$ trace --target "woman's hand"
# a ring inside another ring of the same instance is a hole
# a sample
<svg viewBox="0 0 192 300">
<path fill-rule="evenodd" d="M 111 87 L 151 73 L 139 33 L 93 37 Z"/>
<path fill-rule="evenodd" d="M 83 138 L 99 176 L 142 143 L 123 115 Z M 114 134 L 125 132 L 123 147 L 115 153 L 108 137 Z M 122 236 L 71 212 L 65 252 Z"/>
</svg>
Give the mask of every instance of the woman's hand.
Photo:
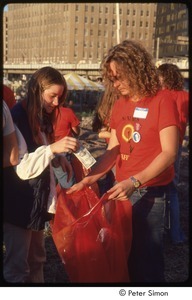
<svg viewBox="0 0 192 300">
<path fill-rule="evenodd" d="M 64 152 L 72 152 L 70 151 L 76 152 L 80 146 L 78 140 L 75 138 L 66 136 L 60 140 L 50 145 L 52 153 L 57 154 Z"/>
<path fill-rule="evenodd" d="M 81 181 L 75 184 L 70 188 L 66 191 L 66 194 L 72 194 L 72 193 L 82 190 L 86 185 L 82 182 L 84 181 Z"/>
<path fill-rule="evenodd" d="M 110 194 L 108 199 L 115 200 L 122 200 L 120 201 L 126 200 L 130 197 L 135 190 L 135 188 L 131 180 L 129 179 L 122 181 L 113 186 L 110 190 L 107 191 L 107 193 L 111 193 Z"/>
</svg>

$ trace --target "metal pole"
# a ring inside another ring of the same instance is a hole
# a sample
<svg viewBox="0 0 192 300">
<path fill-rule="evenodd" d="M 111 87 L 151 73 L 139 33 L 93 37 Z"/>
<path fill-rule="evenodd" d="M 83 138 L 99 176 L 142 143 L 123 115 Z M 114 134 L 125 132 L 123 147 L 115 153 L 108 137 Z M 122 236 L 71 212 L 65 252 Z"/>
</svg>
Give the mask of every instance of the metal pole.
<svg viewBox="0 0 192 300">
<path fill-rule="evenodd" d="M 120 42 L 120 27 L 119 12 L 119 3 L 116 3 L 116 14 L 117 28 L 117 44 L 121 43 Z"/>
<path fill-rule="evenodd" d="M 156 63 L 158 61 L 159 57 L 159 43 L 160 39 L 158 36 L 157 40 L 156 51 Z"/>
</svg>

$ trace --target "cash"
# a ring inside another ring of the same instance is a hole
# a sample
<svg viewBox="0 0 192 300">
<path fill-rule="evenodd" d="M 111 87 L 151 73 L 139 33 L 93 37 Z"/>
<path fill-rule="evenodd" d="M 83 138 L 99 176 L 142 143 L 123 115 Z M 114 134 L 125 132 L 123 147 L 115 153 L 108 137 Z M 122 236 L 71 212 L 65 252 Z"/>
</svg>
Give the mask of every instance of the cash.
<svg viewBox="0 0 192 300">
<path fill-rule="evenodd" d="M 76 156 L 86 169 L 88 169 L 96 163 L 96 160 L 95 159 L 87 149 L 81 145 L 78 151 L 73 153 Z"/>
</svg>

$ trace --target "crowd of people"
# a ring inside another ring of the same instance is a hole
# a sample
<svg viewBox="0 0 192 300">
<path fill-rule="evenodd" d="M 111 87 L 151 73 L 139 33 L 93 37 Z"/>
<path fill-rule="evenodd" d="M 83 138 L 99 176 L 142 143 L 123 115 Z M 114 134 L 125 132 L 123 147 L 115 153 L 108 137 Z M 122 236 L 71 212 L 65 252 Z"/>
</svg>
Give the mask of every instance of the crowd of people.
<svg viewBox="0 0 192 300">
<path fill-rule="evenodd" d="M 126 40 L 111 48 L 103 59 L 101 66 L 102 77 L 105 88 L 104 94 L 96 110 L 95 118 L 93 122 L 93 130 L 97 132 L 99 137 L 106 139 L 106 151 L 83 177 L 77 182 L 70 156 L 79 149 L 80 122 L 71 108 L 65 106 L 67 91 L 66 81 L 59 71 L 51 67 L 45 67 L 38 70 L 32 75 L 28 84 L 28 89 L 25 99 L 17 103 L 6 100 L 8 95 L 6 91 L 3 95 L 3 197 L 4 205 L 3 236 L 6 251 L 3 270 L 5 283 L 44 283 L 43 267 L 46 259 L 46 252 L 43 234 L 46 222 L 54 221 L 54 216 L 57 212 L 57 184 L 61 185 L 67 195 L 73 194 L 104 180 L 104 189 L 99 188 L 100 198 L 104 193 L 109 201 L 113 201 L 118 208 L 123 201 L 130 204 L 132 208 L 127 218 L 127 224 L 132 223 L 132 237 L 127 254 L 127 268 L 130 282 L 143 283 L 160 283 L 165 282 L 164 271 L 164 252 L 163 248 L 164 216 L 165 205 L 169 202 L 170 224 L 170 237 L 175 244 L 187 241 L 180 226 L 179 203 L 177 188 L 182 144 L 188 120 L 188 105 L 189 97 L 188 92 L 184 91 L 183 78 L 179 70 L 175 65 L 167 64 L 162 65 L 157 69 L 151 56 L 141 44 L 131 40 Z"/>
</svg>

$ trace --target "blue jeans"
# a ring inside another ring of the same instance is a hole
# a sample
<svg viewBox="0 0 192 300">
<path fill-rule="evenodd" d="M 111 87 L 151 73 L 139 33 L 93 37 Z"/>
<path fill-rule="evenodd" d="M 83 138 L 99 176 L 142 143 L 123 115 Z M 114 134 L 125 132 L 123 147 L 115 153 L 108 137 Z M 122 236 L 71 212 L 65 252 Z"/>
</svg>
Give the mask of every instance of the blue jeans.
<svg viewBox="0 0 192 300">
<path fill-rule="evenodd" d="M 165 190 L 165 186 L 159 187 L 149 187 L 141 189 L 140 188 L 140 192 L 135 191 L 130 198 L 133 208 L 132 225 L 133 223 L 133 236 L 131 252 L 129 258 L 128 265 L 131 282 L 138 282 L 143 283 L 150 282 L 165 282 L 164 275 L 164 264 L 163 241 L 164 222 Z"/>
<path fill-rule="evenodd" d="M 174 165 L 175 169 L 175 177 L 173 181 L 167 186 L 166 201 L 166 209 L 169 221 L 169 224 L 166 224 L 168 228 L 169 230 L 170 228 L 170 237 L 173 243 L 177 244 L 178 243 L 185 241 L 186 238 L 180 226 L 180 211 L 179 198 L 178 194 L 177 185 L 179 182 L 180 161 L 181 155 L 181 147 L 180 147 L 178 152 L 178 156 L 176 161 Z"/>
<path fill-rule="evenodd" d="M 170 219 L 168 226 L 168 228 L 170 231 L 170 237 L 172 242 L 176 244 L 179 243 L 184 242 L 186 238 L 180 226 L 180 209 L 178 193 L 177 188 L 174 182 L 174 181 L 170 183 L 167 188 L 166 201 L 166 208 L 168 216 Z"/>
</svg>

